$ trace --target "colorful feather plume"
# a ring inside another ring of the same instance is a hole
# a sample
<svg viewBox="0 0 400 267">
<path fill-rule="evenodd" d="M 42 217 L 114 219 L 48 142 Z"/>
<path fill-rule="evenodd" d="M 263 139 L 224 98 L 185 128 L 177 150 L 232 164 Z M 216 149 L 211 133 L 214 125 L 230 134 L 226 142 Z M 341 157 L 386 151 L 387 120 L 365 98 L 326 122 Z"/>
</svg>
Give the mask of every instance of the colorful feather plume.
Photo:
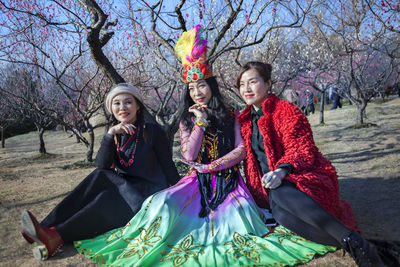
<svg viewBox="0 0 400 267">
<path fill-rule="evenodd" d="M 200 59 L 206 60 L 207 56 L 206 54 L 208 49 L 207 44 L 207 40 L 203 39 L 201 35 L 204 31 L 204 28 L 201 27 L 201 25 L 197 25 L 197 26 L 190 30 L 186 32 L 184 32 L 177 42 L 175 47 L 175 51 L 178 57 L 182 62 L 182 64 L 185 64 L 198 61 Z"/>
<path fill-rule="evenodd" d="M 184 32 L 177 42 L 176 41 L 175 52 L 178 58 L 182 63 L 184 70 L 183 76 L 185 83 L 188 83 L 203 79 L 206 79 L 212 76 L 211 69 L 207 62 L 207 40 L 202 38 L 202 34 L 204 30 L 201 25 L 198 25 L 191 30 Z"/>
</svg>

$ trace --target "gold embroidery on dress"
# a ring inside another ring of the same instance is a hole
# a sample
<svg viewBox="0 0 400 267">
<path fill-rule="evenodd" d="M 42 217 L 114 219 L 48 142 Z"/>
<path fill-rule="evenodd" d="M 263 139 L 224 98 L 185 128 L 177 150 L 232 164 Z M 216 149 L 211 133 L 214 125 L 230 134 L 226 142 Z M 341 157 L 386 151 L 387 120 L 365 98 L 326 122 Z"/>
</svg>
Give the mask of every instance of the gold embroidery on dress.
<svg viewBox="0 0 400 267">
<path fill-rule="evenodd" d="M 226 174 L 225 178 L 225 182 L 227 182 L 231 177 L 231 172 L 230 172 Z"/>
<path fill-rule="evenodd" d="M 257 245 L 255 242 L 255 238 L 250 237 L 247 235 L 240 235 L 239 233 L 235 232 L 233 235 L 233 240 L 224 244 L 224 246 L 229 246 L 225 252 L 226 253 L 230 253 L 234 256 L 233 257 L 235 260 L 243 256 L 247 258 L 249 260 L 255 263 L 260 263 L 260 254 L 258 250 Z"/>
<path fill-rule="evenodd" d="M 182 142 L 182 132 L 181 128 L 179 128 L 179 132 L 180 140 L 181 143 L 180 150 L 182 154 L 186 153 L 188 148 L 187 146 L 189 141 L 189 137 L 185 142 Z"/>
<path fill-rule="evenodd" d="M 218 157 L 218 133 L 214 134 L 209 132 L 210 131 L 206 131 L 203 138 L 202 143 L 199 154 L 197 160 L 200 163 L 204 154 L 206 154 L 211 162 L 217 159 Z M 207 150 L 207 153 L 203 153 L 206 152 Z"/>
<path fill-rule="evenodd" d="M 276 227 L 273 232 L 268 233 L 266 236 L 267 237 L 271 236 L 279 238 L 278 239 L 278 241 L 281 245 L 284 240 L 290 241 L 294 243 L 296 243 L 299 241 L 311 242 L 297 235 L 291 231 L 283 227 Z"/>
<path fill-rule="evenodd" d="M 147 212 L 148 209 L 155 195 L 155 194 L 151 196 L 151 198 L 147 204 L 145 208 L 145 212 Z"/>
<path fill-rule="evenodd" d="M 244 210 L 240 202 L 236 196 L 235 196 L 233 192 L 231 192 L 231 194 L 233 197 L 238 203 L 241 209 Z"/>
<path fill-rule="evenodd" d="M 190 203 L 198 193 L 199 192 L 199 188 L 196 192 L 188 202 L 183 208 L 179 214 L 178 216 L 180 216 L 184 210 Z"/>
<path fill-rule="evenodd" d="M 213 216 L 213 210 L 210 210 L 211 223 L 212 231 L 212 236 L 214 236 L 214 231 Z"/>
<path fill-rule="evenodd" d="M 208 131 L 205 136 L 205 145 L 207 145 L 208 150 L 208 154 L 211 158 L 211 161 L 218 159 L 218 136 L 217 134 L 213 134 Z"/>
<path fill-rule="evenodd" d="M 173 260 L 172 261 L 173 266 L 179 266 L 184 264 L 188 259 L 189 258 L 194 258 L 195 260 L 199 260 L 198 259 L 199 254 L 204 254 L 204 251 L 201 251 L 201 248 L 205 246 L 204 245 L 198 244 L 193 244 L 194 238 L 193 240 L 193 236 L 189 234 L 189 235 L 184 238 L 179 244 L 173 245 L 168 245 L 168 247 L 172 249 L 171 250 L 170 252 L 161 252 L 161 256 L 166 256 L 159 261 L 162 262 L 169 260 Z"/>
<path fill-rule="evenodd" d="M 220 165 L 227 166 L 231 161 L 236 159 L 241 155 L 244 148 L 244 146 L 242 146 L 240 150 L 237 152 L 233 152 L 234 157 L 230 158 L 222 158 L 213 162 L 212 161 L 208 167 L 208 169 L 212 170 Z"/>
<path fill-rule="evenodd" d="M 80 246 L 83 244 L 81 243 L 83 242 L 79 241 L 75 243 L 74 246 L 80 255 L 81 254 L 82 254 L 91 259 L 95 262 L 101 264 L 106 264 L 106 261 L 102 254 L 96 254 L 92 252 L 92 250 L 84 248 L 80 248 Z"/>
<path fill-rule="evenodd" d="M 156 243 L 157 243 L 163 238 L 159 235 L 157 235 L 161 222 L 161 217 L 157 217 L 151 224 L 147 229 L 139 228 L 140 233 L 139 237 L 133 238 L 128 238 L 122 239 L 129 244 L 122 254 L 117 258 L 119 259 L 136 256 L 137 254 L 140 260 Z"/>
<path fill-rule="evenodd" d="M 117 240 L 122 238 L 123 236 L 123 232 L 126 228 L 130 226 L 130 222 L 128 222 L 125 226 L 111 231 L 106 240 L 106 244 L 107 244 L 113 240 L 115 239 Z"/>
</svg>

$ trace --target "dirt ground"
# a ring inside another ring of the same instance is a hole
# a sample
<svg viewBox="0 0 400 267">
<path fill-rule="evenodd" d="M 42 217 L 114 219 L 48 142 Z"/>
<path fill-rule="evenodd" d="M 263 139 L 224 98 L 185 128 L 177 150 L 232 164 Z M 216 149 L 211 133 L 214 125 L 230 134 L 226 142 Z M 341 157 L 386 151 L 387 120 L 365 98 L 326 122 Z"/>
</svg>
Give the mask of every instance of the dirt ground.
<svg viewBox="0 0 400 267">
<path fill-rule="evenodd" d="M 368 123 L 376 123 L 377 127 L 355 129 L 350 127 L 355 123 L 356 110 L 351 106 L 345 106 L 341 109 L 324 112 L 326 125 L 322 126 L 318 125 L 319 114 L 310 115 L 309 119 L 313 129 L 315 142 L 323 153 L 336 166 L 340 179 L 341 197 L 352 205 L 363 235 L 368 238 L 394 240 L 400 241 L 400 195 L 400 99 L 398 98 L 383 103 L 370 103 L 367 108 Z M 97 266 L 89 260 L 78 254 L 71 245 L 63 247 L 63 252 L 44 262 L 39 262 L 34 259 L 31 252 L 32 247 L 20 236 L 20 215 L 23 210 L 29 209 L 41 220 L 53 207 L 93 169 L 93 167 L 80 167 L 75 163 L 84 159 L 85 148 L 83 144 L 77 144 L 74 138 L 68 138 L 69 134 L 61 131 L 50 131 L 45 134 L 46 149 L 50 154 L 46 156 L 38 156 L 38 140 L 35 132 L 6 139 L 6 148 L 0 150 L 0 266 Z M 356 266 L 349 256 L 342 257 L 342 250 L 308 262 L 305 266 Z M 100 128 L 97 132 L 96 151 L 103 132 Z"/>
</svg>

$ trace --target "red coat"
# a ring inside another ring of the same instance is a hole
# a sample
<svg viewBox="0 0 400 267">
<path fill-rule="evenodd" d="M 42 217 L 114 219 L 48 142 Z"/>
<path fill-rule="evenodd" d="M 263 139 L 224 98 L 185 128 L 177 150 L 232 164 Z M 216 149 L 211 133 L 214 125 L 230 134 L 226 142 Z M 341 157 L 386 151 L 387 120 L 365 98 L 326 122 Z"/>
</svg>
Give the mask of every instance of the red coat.
<svg viewBox="0 0 400 267">
<path fill-rule="evenodd" d="M 314 142 L 311 128 L 305 115 L 296 107 L 287 101 L 282 101 L 275 95 L 271 93 L 261 106 L 264 114 L 258 121 L 259 130 L 263 137 L 265 151 L 268 161 L 269 169 L 274 170 L 282 163 L 291 163 L 294 167 L 293 172 L 284 178 L 296 184 L 298 188 L 316 201 L 330 213 L 337 218 L 345 225 L 353 230 L 357 230 L 357 224 L 352 210 L 350 205 L 344 201 L 339 199 L 339 185 L 336 170 L 328 160 L 322 156 Z M 259 206 L 263 208 L 269 208 L 268 191 L 261 185 L 261 179 L 262 175 L 260 167 L 251 148 L 252 123 L 251 116 L 251 106 L 248 106 L 239 116 L 239 121 L 241 124 L 241 132 L 244 139 L 246 151 L 245 170 L 247 186 Z"/>
</svg>

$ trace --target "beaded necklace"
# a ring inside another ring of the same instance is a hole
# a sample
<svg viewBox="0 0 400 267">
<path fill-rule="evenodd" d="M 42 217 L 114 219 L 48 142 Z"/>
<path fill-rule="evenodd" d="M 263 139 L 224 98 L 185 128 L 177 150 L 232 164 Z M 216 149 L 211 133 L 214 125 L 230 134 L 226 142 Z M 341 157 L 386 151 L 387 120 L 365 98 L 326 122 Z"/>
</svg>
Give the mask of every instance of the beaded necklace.
<svg viewBox="0 0 400 267">
<path fill-rule="evenodd" d="M 120 145 L 117 138 L 117 154 L 121 164 L 122 165 L 126 167 L 130 167 L 133 164 L 136 150 L 138 141 L 140 134 L 140 128 L 138 128 L 138 130 L 133 133 L 121 148 L 121 150 L 119 147 Z M 121 156 L 120 153 L 125 147 L 133 137 L 136 133 L 137 133 L 134 145 L 132 152 L 131 158 L 130 158 L 127 163 Z"/>
</svg>

